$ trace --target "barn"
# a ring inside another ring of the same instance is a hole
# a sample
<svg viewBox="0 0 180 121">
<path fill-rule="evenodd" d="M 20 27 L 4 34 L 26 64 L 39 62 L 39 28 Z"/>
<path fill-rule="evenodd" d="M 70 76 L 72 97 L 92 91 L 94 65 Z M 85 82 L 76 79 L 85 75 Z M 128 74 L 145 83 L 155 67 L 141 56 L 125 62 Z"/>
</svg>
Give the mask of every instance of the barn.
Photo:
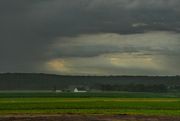
<svg viewBox="0 0 180 121">
<path fill-rule="evenodd" d="M 87 92 L 85 88 L 81 87 L 78 87 L 74 89 L 74 92 Z"/>
</svg>

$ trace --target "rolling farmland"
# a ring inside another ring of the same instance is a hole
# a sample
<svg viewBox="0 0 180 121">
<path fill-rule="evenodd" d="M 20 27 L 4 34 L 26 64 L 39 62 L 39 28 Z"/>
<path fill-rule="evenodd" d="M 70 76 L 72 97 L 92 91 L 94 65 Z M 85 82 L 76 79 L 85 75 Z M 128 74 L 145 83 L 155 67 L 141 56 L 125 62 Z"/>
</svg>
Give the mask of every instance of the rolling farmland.
<svg viewBox="0 0 180 121">
<path fill-rule="evenodd" d="M 161 93 L 157 94 L 149 93 L 126 93 L 121 92 L 95 93 L 50 93 L 44 92 L 24 93 L 20 92 L 16 93 L 5 92 L 0 95 L 0 114 L 17 113 L 69 113 L 92 114 L 136 114 L 171 115 L 180 115 L 180 94 L 165 94 Z"/>
</svg>

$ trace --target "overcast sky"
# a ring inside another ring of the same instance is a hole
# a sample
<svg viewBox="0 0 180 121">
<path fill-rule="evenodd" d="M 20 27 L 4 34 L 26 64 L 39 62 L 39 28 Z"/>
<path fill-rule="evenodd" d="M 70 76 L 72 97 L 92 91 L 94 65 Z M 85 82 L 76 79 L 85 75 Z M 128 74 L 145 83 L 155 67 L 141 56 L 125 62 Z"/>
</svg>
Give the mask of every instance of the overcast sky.
<svg viewBox="0 0 180 121">
<path fill-rule="evenodd" d="M 165 76 L 180 75 L 180 0 L 0 0 L 0 73 L 14 72 L 49 73 L 67 75 L 144 75 Z"/>
</svg>

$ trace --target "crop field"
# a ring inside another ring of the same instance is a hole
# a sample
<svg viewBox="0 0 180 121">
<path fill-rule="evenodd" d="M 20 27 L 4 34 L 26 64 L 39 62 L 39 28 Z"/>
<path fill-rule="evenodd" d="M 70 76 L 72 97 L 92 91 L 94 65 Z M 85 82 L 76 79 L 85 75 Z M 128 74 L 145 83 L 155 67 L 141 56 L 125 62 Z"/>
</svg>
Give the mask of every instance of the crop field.
<svg viewBox="0 0 180 121">
<path fill-rule="evenodd" d="M 128 93 L 122 92 L 94 93 L 61 93 L 39 92 L 28 92 L 24 93 L 20 92 L 12 93 L 14 92 L 0 92 L 0 114 L 19 113 L 69 113 L 92 114 L 140 114 L 163 115 L 180 115 L 180 94 L 155 93 L 157 94 L 151 93 Z"/>
</svg>

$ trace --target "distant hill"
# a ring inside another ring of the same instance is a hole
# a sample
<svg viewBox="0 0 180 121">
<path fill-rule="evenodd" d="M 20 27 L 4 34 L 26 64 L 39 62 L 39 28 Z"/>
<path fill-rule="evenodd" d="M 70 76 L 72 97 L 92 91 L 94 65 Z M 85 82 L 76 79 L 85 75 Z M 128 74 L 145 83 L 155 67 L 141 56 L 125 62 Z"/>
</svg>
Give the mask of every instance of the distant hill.
<svg viewBox="0 0 180 121">
<path fill-rule="evenodd" d="M 169 76 L 164 77 L 156 76 L 75 76 L 59 75 L 51 74 L 33 73 L 3 73 L 5 74 L 0 74 L 0 90 L 52 90 L 53 86 L 56 86 L 58 90 L 59 89 L 64 89 L 68 87 L 68 86 L 75 85 L 89 86 L 97 84 L 119 84 L 117 85 L 124 84 L 130 84 L 128 83 L 141 84 L 147 85 L 154 84 L 163 84 L 167 86 L 173 86 L 180 85 L 180 76 L 175 76 L 167 77 Z"/>
</svg>

